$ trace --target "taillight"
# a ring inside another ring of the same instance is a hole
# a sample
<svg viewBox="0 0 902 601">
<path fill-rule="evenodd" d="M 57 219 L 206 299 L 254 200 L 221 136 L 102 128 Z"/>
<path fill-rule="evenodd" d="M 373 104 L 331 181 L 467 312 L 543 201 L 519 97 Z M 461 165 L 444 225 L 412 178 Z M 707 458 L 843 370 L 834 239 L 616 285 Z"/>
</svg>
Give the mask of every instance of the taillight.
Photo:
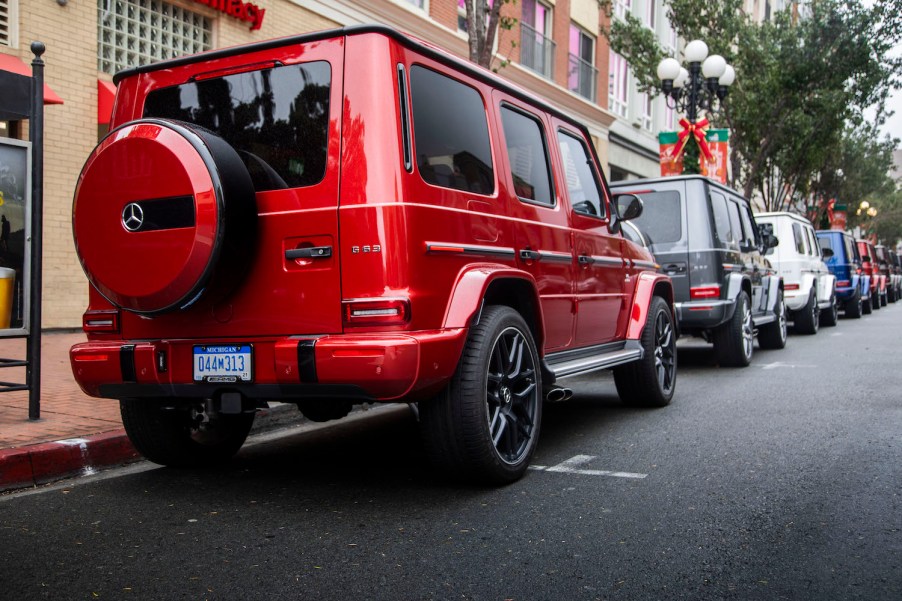
<svg viewBox="0 0 902 601">
<path fill-rule="evenodd" d="M 690 299 L 707 299 L 718 298 L 720 295 L 720 285 L 713 285 L 711 286 L 707 286 L 695 287 L 690 289 Z"/>
<path fill-rule="evenodd" d="M 801 285 L 797 283 L 795 284 L 785 284 L 783 289 L 787 291 L 792 290 L 799 290 L 800 286 Z"/>
<path fill-rule="evenodd" d="M 383 299 L 352 299 L 343 301 L 343 315 L 346 326 L 354 326 L 403 325 L 410 320 L 410 306 L 409 299 L 389 298 Z"/>
<path fill-rule="evenodd" d="M 838 280 L 836 284 L 837 287 L 848 287 L 852 284 L 850 280 Z"/>
<path fill-rule="evenodd" d="M 89 310 L 83 314 L 83 331 L 87 333 L 119 333 L 120 314 L 118 310 L 97 310 L 91 311 Z"/>
</svg>

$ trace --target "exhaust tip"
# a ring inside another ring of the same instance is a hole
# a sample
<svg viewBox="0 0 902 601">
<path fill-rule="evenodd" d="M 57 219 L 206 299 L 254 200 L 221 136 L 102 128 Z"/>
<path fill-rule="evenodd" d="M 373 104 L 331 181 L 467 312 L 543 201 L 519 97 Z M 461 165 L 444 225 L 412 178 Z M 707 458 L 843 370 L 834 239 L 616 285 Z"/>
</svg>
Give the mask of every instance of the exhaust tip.
<svg viewBox="0 0 902 601">
<path fill-rule="evenodd" d="M 562 387 L 555 387 L 547 390 L 545 397 L 546 401 L 551 403 L 562 402 L 571 398 L 573 393 L 571 389 Z"/>
</svg>

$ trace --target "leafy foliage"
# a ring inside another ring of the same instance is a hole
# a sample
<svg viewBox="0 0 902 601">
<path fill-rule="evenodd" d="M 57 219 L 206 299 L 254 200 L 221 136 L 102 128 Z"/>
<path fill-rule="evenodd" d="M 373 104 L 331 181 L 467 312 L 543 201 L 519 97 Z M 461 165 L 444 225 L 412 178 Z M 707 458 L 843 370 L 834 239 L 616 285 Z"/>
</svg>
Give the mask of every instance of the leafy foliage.
<svg viewBox="0 0 902 601">
<path fill-rule="evenodd" d="M 775 14 L 768 23 L 753 23 L 742 13 L 742 0 L 707 2 L 699 0 L 668 0 L 668 18 L 683 40 L 705 39 L 712 53 L 722 54 L 738 73 L 720 115 L 708 115 L 715 127 L 729 126 L 731 132 L 733 186 L 741 188 L 748 197 L 756 191 L 767 210 L 791 209 L 806 213 L 808 199 L 818 198 L 817 211 L 822 212 L 827 198 L 837 197 L 843 202 L 889 194 L 893 186 L 886 175 L 887 150 L 897 142 L 888 140 L 880 141 L 876 128 L 888 115 L 886 103 L 892 90 L 899 87 L 902 59 L 889 53 L 902 39 L 902 15 L 897 0 L 876 0 L 867 7 L 860 1 L 819 0 L 805 4 L 811 11 L 801 19 L 790 9 Z M 664 53 L 642 22 L 629 17 L 625 20 L 613 19 L 605 32 L 614 51 L 626 57 L 642 90 L 658 92 L 655 66 Z M 869 125 L 865 125 L 864 110 L 876 106 L 876 119 Z M 603 0 L 604 10 L 611 17 L 611 1 Z"/>
</svg>

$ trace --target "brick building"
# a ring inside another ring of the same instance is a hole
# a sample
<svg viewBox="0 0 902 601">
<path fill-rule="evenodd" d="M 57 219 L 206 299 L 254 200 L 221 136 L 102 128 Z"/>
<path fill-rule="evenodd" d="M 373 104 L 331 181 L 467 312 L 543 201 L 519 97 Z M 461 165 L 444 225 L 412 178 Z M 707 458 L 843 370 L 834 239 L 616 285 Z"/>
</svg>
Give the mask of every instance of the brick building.
<svg viewBox="0 0 902 601">
<path fill-rule="evenodd" d="M 75 253 L 71 227 L 71 201 L 76 179 L 86 157 L 107 130 L 113 95 L 112 75 L 122 68 L 190 53 L 322 29 L 362 23 L 384 23 L 466 57 L 465 13 L 461 0 L 183 0 L 0 0 L 0 56 L 31 63 L 30 42 L 38 39 L 47 45 L 45 77 L 48 85 L 64 102 L 45 107 L 44 328 L 78 327 L 87 301 L 87 282 Z M 615 176 L 656 176 L 653 154 L 655 128 L 664 120 L 663 108 L 657 108 L 653 122 L 647 111 L 634 115 L 630 98 L 626 112 L 620 106 L 616 114 L 607 108 L 613 92 L 607 44 L 600 35 L 601 16 L 597 0 L 519 0 L 502 8 L 519 20 L 513 29 L 500 32 L 494 66 L 503 76 L 573 115 L 588 126 L 605 168 L 613 153 L 621 166 Z M 0 136 L 25 139 L 28 127 L 23 122 L 0 121 Z M 617 3 L 636 13 L 648 9 L 660 20 L 664 10 L 651 0 Z M 617 148 L 611 148 L 611 128 L 616 129 Z M 631 160 L 629 153 L 640 152 L 642 160 Z"/>
</svg>

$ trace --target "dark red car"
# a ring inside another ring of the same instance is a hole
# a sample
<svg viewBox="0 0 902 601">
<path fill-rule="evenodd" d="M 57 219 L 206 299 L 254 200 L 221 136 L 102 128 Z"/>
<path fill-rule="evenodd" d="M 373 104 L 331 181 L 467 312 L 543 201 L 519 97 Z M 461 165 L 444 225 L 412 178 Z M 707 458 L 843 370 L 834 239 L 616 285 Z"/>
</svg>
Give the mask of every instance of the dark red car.
<svg viewBox="0 0 902 601">
<path fill-rule="evenodd" d="M 661 406 L 670 402 L 675 386 L 676 360 L 671 279 L 658 273 L 652 255 L 620 234 L 620 221 L 641 214 L 641 200 L 620 197 L 625 213 L 618 214 L 585 126 L 491 73 L 385 27 L 367 26 L 307 34 L 157 63 L 119 73 L 112 131 L 88 157 L 74 196 L 74 232 L 79 256 L 92 286 L 83 326 L 90 340 L 70 351 L 75 378 L 89 395 L 120 399 L 124 425 L 135 446 L 150 460 L 169 465 L 195 465 L 226 459 L 241 447 L 256 410 L 271 400 L 294 402 L 313 420 L 344 417 L 354 403 L 417 402 L 427 450 L 439 464 L 472 478 L 504 483 L 523 475 L 538 441 L 544 400 L 563 400 L 570 392 L 558 384 L 565 377 L 611 367 L 622 399 L 629 404 Z"/>
<path fill-rule="evenodd" d="M 862 263 L 862 271 L 866 274 L 870 276 L 871 286 L 871 301 L 872 309 L 878 309 L 883 306 L 887 306 L 887 276 L 881 272 L 878 265 L 877 254 L 873 244 L 865 240 L 857 240 L 858 249 L 861 255 Z"/>
</svg>

